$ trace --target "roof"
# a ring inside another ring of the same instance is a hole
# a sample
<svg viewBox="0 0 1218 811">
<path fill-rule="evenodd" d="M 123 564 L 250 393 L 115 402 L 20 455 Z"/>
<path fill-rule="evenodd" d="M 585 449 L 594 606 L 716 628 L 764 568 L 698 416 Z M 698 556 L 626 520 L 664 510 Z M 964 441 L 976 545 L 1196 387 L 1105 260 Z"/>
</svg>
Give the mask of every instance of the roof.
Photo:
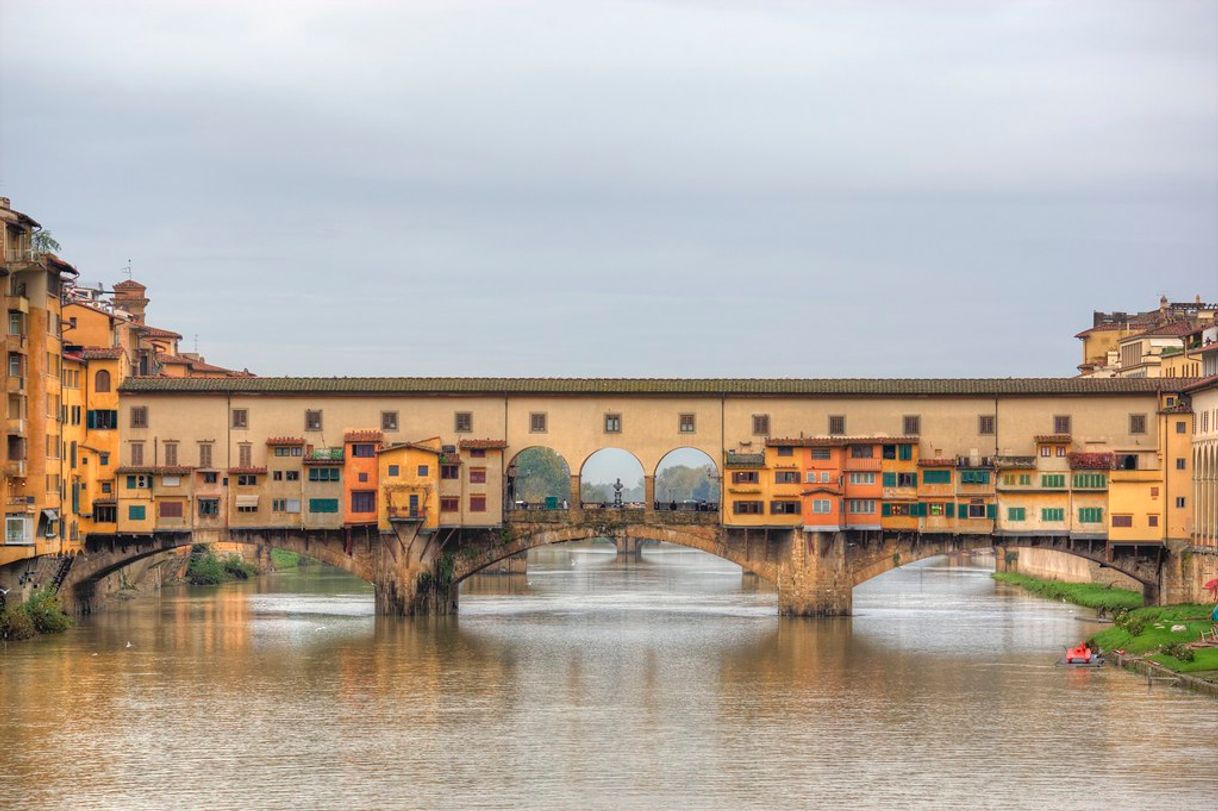
<svg viewBox="0 0 1218 811">
<path fill-rule="evenodd" d="M 460 449 L 500 449 L 508 447 L 506 440 L 486 439 L 464 439 L 459 442 Z"/>
<path fill-rule="evenodd" d="M 1030 395 L 1112 395 L 1156 393 L 1162 390 L 1178 390 L 1194 381 L 1188 378 L 924 378 L 920 379 L 878 378 L 805 379 L 799 378 L 571 378 L 401 377 L 243 377 L 239 378 L 145 378 L 130 380 L 122 390 L 131 393 L 185 392 L 226 394 L 247 393 L 376 395 L 511 394 L 580 395 L 584 394 L 659 395 L 685 395 L 916 396 L 931 395 L 954 396 Z"/>
<path fill-rule="evenodd" d="M 1127 339 L 1147 337 L 1182 337 L 1197 331 L 1199 325 L 1190 320 L 1170 322 L 1153 327 Z"/>
<path fill-rule="evenodd" d="M 1013 468 L 1020 468 L 1031 469 L 1037 466 L 1037 456 L 1002 455 L 995 457 L 995 466 L 1000 469 Z"/>
<path fill-rule="evenodd" d="M 347 431 L 344 435 L 344 442 L 379 442 L 383 440 L 383 435 L 381 431 L 368 429 L 370 430 L 355 430 Z"/>
<path fill-rule="evenodd" d="M 266 474 L 268 469 L 264 466 L 239 466 L 228 468 L 228 474 Z"/>
<path fill-rule="evenodd" d="M 144 324 L 133 324 L 134 328 L 147 335 L 155 337 L 161 337 L 181 339 L 182 335 L 178 333 Z"/>
<path fill-rule="evenodd" d="M 842 446 L 854 444 L 874 444 L 898 442 L 902 439 L 889 436 L 876 436 L 821 435 L 793 438 L 766 438 L 766 445 L 770 447 L 813 447 Z M 903 439 L 917 439 L 910 437 L 906 437 Z"/>
<path fill-rule="evenodd" d="M 271 446 L 301 446 L 305 444 L 305 439 L 301 437 L 279 436 L 267 438 L 265 445 Z"/>
<path fill-rule="evenodd" d="M 115 290 L 137 290 L 141 291 L 146 290 L 146 287 L 140 283 L 130 279 L 119 282 L 113 286 Z"/>
<path fill-rule="evenodd" d="M 122 347 L 84 347 L 80 352 L 81 357 L 86 360 L 111 359 L 121 359 L 124 355 L 124 351 Z"/>
<path fill-rule="evenodd" d="M 920 458 L 916 464 L 920 467 L 956 467 L 957 463 L 957 459 L 953 457 L 948 458 Z"/>
<path fill-rule="evenodd" d="M 1059 434 L 1043 434 L 1034 436 L 1034 441 L 1038 444 L 1064 444 L 1072 442 L 1071 434 L 1061 433 Z"/>
<path fill-rule="evenodd" d="M 1067 454 L 1070 469 L 1085 469 L 1108 470 L 1112 468 L 1113 454 L 1109 452 L 1080 452 Z"/>
<path fill-rule="evenodd" d="M 191 472 L 191 468 L 183 466 L 120 466 L 115 471 L 116 474 L 148 474 L 171 475 L 187 475 Z"/>
<path fill-rule="evenodd" d="M 403 449 L 414 449 L 438 455 L 442 455 L 443 451 L 439 448 L 432 447 L 421 443 L 413 442 L 398 442 L 382 446 L 377 452 L 380 454 Z"/>
<path fill-rule="evenodd" d="M 759 468 L 765 466 L 765 456 L 763 452 L 754 453 L 730 451 L 727 451 L 725 466 L 727 468 Z"/>
<path fill-rule="evenodd" d="M 1189 385 L 1181 390 L 1188 393 L 1213 388 L 1218 385 L 1218 375 L 1213 375 L 1208 377 L 1202 378 L 1195 380 Z"/>
</svg>

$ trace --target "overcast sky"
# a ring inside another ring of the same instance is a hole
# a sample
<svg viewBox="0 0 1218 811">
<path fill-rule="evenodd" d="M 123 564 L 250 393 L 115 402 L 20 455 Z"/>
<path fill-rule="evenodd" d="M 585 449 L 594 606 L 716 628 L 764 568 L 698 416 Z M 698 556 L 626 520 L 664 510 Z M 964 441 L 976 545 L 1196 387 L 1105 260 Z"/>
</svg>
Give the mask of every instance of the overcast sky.
<svg viewBox="0 0 1218 811">
<path fill-rule="evenodd" d="M 208 360 L 265 374 L 763 376 L 942 376 L 1072 374 L 1092 309 L 1147 309 L 1162 291 L 1177 299 L 1218 296 L 1218 2 L 588 2 L 74 2 L 0 0 L 0 193 L 51 230 L 86 281 L 115 283 L 129 258 L 151 296 L 150 321 L 197 339 Z"/>
</svg>

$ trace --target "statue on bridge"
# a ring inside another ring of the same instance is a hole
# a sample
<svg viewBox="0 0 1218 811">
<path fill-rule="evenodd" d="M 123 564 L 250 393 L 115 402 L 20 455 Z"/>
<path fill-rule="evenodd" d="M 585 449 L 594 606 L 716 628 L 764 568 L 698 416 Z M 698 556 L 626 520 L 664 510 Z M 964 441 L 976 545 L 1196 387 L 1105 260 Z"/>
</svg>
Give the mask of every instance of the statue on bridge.
<svg viewBox="0 0 1218 811">
<path fill-rule="evenodd" d="M 614 492 L 614 506 L 619 509 L 623 507 L 622 495 L 623 485 L 619 476 L 616 480 L 613 486 Z"/>
</svg>

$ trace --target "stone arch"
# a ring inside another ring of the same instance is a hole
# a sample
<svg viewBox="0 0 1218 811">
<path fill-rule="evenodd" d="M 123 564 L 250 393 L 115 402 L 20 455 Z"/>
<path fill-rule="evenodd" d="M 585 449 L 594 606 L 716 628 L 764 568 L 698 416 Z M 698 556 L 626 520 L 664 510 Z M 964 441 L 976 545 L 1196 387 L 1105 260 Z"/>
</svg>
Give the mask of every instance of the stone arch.
<svg viewBox="0 0 1218 811">
<path fill-rule="evenodd" d="M 620 468 L 630 468 L 624 475 L 618 475 L 624 488 L 631 490 L 642 485 L 646 490 L 647 469 L 636 454 L 626 449 L 614 446 L 607 446 L 592 451 L 581 462 L 578 474 L 581 488 L 581 502 L 585 501 L 584 493 L 589 485 L 611 485 L 612 481 L 590 482 L 588 475 L 600 475 L 596 469 L 599 465 L 593 463 L 593 469 L 589 470 L 589 463 L 600 456 L 602 461 Z M 646 501 L 646 493 L 639 493 L 637 499 L 623 498 L 628 500 Z M 607 500 L 612 500 L 612 495 L 603 497 Z"/>
<path fill-rule="evenodd" d="M 658 510 L 664 508 L 665 503 L 679 502 L 687 500 L 698 502 L 706 501 L 708 505 L 717 506 L 721 500 L 722 470 L 714 458 L 704 450 L 693 446 L 681 446 L 672 449 L 661 456 L 652 472 L 654 479 L 654 498 Z M 690 492 L 684 492 L 690 482 L 666 482 L 664 472 L 678 466 L 693 468 L 706 468 L 712 472 L 706 477 L 708 486 L 706 494 L 698 493 L 696 484 Z M 682 492 L 672 493 L 673 484 Z"/>
<path fill-rule="evenodd" d="M 521 449 L 512 456 L 508 463 L 505 481 L 504 509 L 513 510 L 517 501 L 525 501 L 529 507 L 545 507 L 547 495 L 556 498 L 559 504 L 569 501 L 571 494 L 571 480 L 572 470 L 568 461 L 560 451 L 547 445 L 535 444 Z M 531 468 L 534 461 L 532 457 L 537 457 L 537 464 L 544 466 L 548 462 L 555 459 L 561 466 L 561 472 L 543 470 L 520 470 L 522 461 Z M 543 485 L 539 488 L 530 482 L 534 479 L 540 479 Z M 545 481 L 550 477 L 554 481 Z"/>
<path fill-rule="evenodd" d="M 466 578 L 506 558 L 535 548 L 574 541 L 608 537 L 619 537 L 673 544 L 705 552 L 740 566 L 744 570 L 776 585 L 779 575 L 777 562 L 768 562 L 748 559 L 738 550 L 723 543 L 715 526 L 662 526 L 646 524 L 596 525 L 587 523 L 578 525 L 543 525 L 525 528 L 520 528 L 518 532 L 505 535 L 504 543 L 467 556 L 457 554 L 452 571 L 452 585 L 456 585 Z"/>
</svg>

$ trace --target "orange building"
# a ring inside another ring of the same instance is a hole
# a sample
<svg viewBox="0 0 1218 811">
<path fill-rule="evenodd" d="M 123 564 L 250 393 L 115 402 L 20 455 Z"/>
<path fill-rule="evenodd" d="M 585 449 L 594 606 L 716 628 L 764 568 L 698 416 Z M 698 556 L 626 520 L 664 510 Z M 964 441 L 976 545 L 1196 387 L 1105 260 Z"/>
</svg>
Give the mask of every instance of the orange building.
<svg viewBox="0 0 1218 811">
<path fill-rule="evenodd" d="M 381 431 L 371 430 L 352 430 L 344 434 L 343 507 L 344 525 L 377 524 L 378 514 L 379 467 L 377 451 L 381 448 L 383 436 Z"/>
</svg>

